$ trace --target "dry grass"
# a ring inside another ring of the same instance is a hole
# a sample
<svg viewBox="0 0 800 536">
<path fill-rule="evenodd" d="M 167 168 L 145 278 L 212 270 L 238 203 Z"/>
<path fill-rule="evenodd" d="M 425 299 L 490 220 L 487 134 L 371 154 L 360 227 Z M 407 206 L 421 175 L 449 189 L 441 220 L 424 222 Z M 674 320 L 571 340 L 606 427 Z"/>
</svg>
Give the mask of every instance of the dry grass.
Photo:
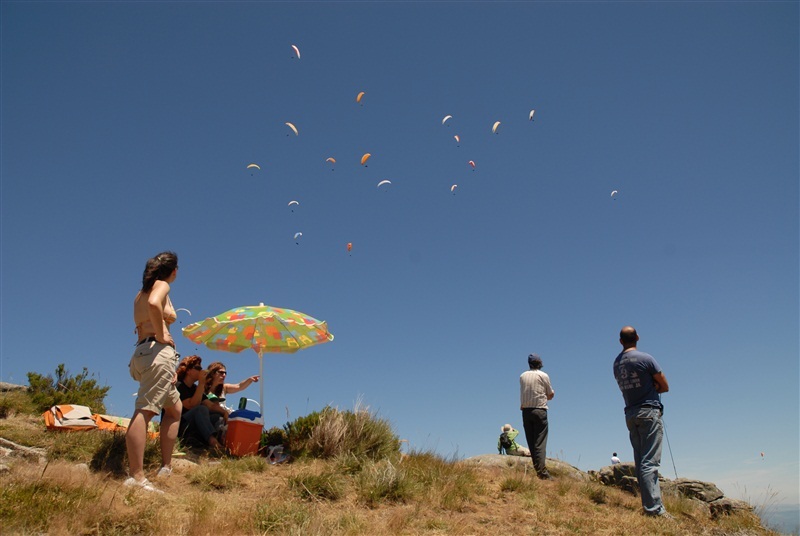
<svg viewBox="0 0 800 536">
<path fill-rule="evenodd" d="M 205 460 L 200 465 L 177 467 L 171 477 L 157 483 L 167 494 L 154 495 L 122 487 L 122 477 L 108 472 L 95 472 L 77 466 L 74 461 L 52 461 L 45 466 L 34 461 L 14 460 L 8 472 L 0 475 L 0 525 L 3 535 L 119 535 L 152 534 L 200 536 L 205 535 L 439 535 L 443 534 L 592 535 L 636 536 L 647 535 L 758 535 L 777 534 L 763 528 L 754 514 L 711 520 L 705 505 L 679 497 L 666 497 L 667 508 L 678 518 L 673 521 L 643 517 L 638 498 L 622 491 L 561 476 L 553 481 L 539 481 L 531 472 L 519 467 L 475 467 L 447 460 L 429 452 L 413 452 L 402 459 L 373 459 L 347 455 L 324 460 L 310 459 L 282 465 L 269 465 L 261 458 Z M 24 437 L 23 429 L 31 432 L 29 446 L 44 446 L 40 439 L 52 445 L 54 434 L 40 434 L 23 419 L 0 419 L 0 437 Z M 86 434 L 57 434 L 60 439 Z"/>
</svg>

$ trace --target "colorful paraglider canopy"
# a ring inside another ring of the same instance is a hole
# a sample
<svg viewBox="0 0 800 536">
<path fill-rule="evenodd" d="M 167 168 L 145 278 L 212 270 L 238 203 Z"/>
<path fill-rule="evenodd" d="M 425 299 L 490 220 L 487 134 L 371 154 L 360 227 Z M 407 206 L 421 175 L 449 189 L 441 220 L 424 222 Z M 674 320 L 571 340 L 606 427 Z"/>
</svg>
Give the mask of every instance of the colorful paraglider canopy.
<svg viewBox="0 0 800 536">
<path fill-rule="evenodd" d="M 501 123 L 500 121 L 497 121 L 493 124 L 492 129 L 492 133 L 494 133 L 496 134 L 498 128 Z"/>
<path fill-rule="evenodd" d="M 442 125 L 444 125 L 448 120 L 452 118 L 452 115 L 446 115 L 442 120 Z"/>
<path fill-rule="evenodd" d="M 351 252 L 352 248 L 352 242 L 348 242 L 346 248 L 348 252 Z"/>
<path fill-rule="evenodd" d="M 381 180 L 377 185 L 378 188 L 383 185 L 390 184 L 392 184 L 391 181 L 387 180 Z"/>
<path fill-rule="evenodd" d="M 335 164 L 336 162 L 335 158 L 331 157 L 328 157 L 326 160 L 326 162 L 331 162 L 329 163 Z"/>
<path fill-rule="evenodd" d="M 360 92 L 359 92 L 356 98 L 356 102 L 359 103 L 360 103 L 366 92 L 362 91 Z"/>
<path fill-rule="evenodd" d="M 286 122 L 285 125 L 289 127 L 295 134 L 296 136 L 300 134 L 299 133 L 298 130 L 294 124 L 290 122 Z"/>
<path fill-rule="evenodd" d="M 247 169 L 251 169 L 254 168 L 259 170 L 261 169 L 259 165 L 254 163 L 252 163 L 247 166 Z"/>
<path fill-rule="evenodd" d="M 454 138 L 457 143 L 460 143 L 460 139 L 459 135 L 454 135 Z"/>
<path fill-rule="evenodd" d="M 450 191 L 454 193 L 455 193 L 455 191 L 458 186 L 457 184 L 453 184 L 450 188 Z"/>
<path fill-rule="evenodd" d="M 295 45 L 291 45 L 291 46 L 295 53 L 297 58 L 300 59 L 300 53 L 299 48 Z"/>
<path fill-rule="evenodd" d="M 361 165 L 365 165 L 367 161 L 371 158 L 371 153 L 366 153 L 362 156 L 361 161 Z"/>
<path fill-rule="evenodd" d="M 468 163 L 473 169 L 474 170 L 476 166 L 475 162 L 471 160 L 469 161 L 468 162 Z"/>
</svg>

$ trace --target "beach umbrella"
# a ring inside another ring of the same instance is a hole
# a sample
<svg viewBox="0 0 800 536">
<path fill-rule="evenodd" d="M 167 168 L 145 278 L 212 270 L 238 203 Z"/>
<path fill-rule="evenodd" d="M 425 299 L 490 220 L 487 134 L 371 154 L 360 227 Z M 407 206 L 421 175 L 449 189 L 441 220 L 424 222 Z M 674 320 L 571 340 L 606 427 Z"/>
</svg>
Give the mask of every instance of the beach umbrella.
<svg viewBox="0 0 800 536">
<path fill-rule="evenodd" d="M 263 354 L 268 353 L 293 353 L 306 348 L 334 340 L 334 335 L 328 331 L 327 323 L 294 310 L 268 306 L 262 303 L 257 306 L 246 306 L 232 309 L 221 314 L 187 326 L 182 331 L 183 335 L 195 343 L 202 344 L 211 349 L 237 353 L 247 349 L 255 351 L 259 359 L 259 374 L 263 378 Z M 263 414 L 263 383 L 260 383 L 260 406 Z"/>
</svg>

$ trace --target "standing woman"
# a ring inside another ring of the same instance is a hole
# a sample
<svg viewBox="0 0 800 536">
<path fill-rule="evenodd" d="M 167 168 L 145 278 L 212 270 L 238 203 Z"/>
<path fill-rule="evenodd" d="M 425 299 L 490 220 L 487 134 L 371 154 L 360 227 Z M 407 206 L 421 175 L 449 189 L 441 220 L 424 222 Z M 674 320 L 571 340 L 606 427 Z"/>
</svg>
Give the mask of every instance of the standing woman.
<svg viewBox="0 0 800 536">
<path fill-rule="evenodd" d="M 138 487 L 148 491 L 161 492 L 146 479 L 143 471 L 144 455 L 148 426 L 152 417 L 164 410 L 160 432 L 162 464 L 157 476 L 168 476 L 171 472 L 171 457 L 176 440 L 181 416 L 182 407 L 176 385 L 176 369 L 179 357 L 175 347 L 175 343 L 169 332 L 169 327 L 176 319 L 176 312 L 169 297 L 170 285 L 177 277 L 178 259 L 175 253 L 167 251 L 159 254 L 147 261 L 143 276 L 142 287 L 134 299 L 134 319 L 136 326 L 137 344 L 129 365 L 130 374 L 139 384 L 134 413 L 126 434 L 126 443 L 131 476 L 123 483 L 127 486 Z"/>
</svg>

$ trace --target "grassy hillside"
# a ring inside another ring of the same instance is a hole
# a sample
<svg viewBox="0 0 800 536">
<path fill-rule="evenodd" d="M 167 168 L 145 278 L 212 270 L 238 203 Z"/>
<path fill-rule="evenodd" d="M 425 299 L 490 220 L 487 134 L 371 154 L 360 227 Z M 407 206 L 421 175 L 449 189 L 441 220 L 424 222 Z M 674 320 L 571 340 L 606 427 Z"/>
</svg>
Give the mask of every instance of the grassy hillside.
<svg viewBox="0 0 800 536">
<path fill-rule="evenodd" d="M 156 495 L 124 488 L 124 437 L 105 432 L 55 433 L 44 430 L 41 416 L 19 413 L 0 418 L 0 437 L 21 445 L 46 448 L 47 462 L 34 456 L 0 457 L 5 468 L 0 475 L 0 525 L 3 535 L 31 534 L 68 535 L 80 534 L 113 535 L 146 534 L 225 535 L 285 534 L 290 535 L 461 534 L 614 535 L 753 535 L 777 534 L 762 527 L 756 514 L 744 513 L 712 520 L 705 505 L 683 497 L 665 496 L 665 504 L 676 520 L 643 517 L 638 497 L 593 481 L 580 481 L 554 464 L 555 481 L 538 481 L 527 464 L 485 467 L 450 461 L 426 451 L 377 459 L 343 452 L 324 459 L 305 457 L 288 464 L 270 465 L 263 457 L 231 458 L 191 454 L 176 459 L 174 475 L 156 483 L 166 494 Z M 157 443 L 147 446 L 148 476 L 158 469 Z"/>
</svg>

